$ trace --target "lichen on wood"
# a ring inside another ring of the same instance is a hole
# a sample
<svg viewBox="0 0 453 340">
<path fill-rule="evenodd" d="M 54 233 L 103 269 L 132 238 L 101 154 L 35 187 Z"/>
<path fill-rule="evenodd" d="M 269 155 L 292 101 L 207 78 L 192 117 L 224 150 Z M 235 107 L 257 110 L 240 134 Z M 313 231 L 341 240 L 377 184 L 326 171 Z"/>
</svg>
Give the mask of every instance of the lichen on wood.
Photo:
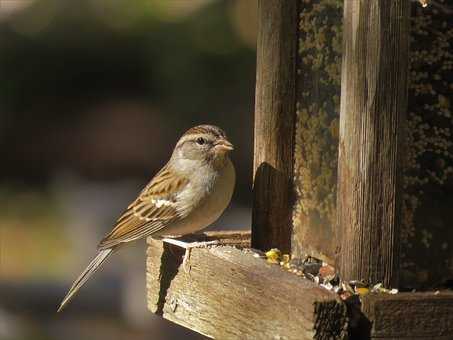
<svg viewBox="0 0 453 340">
<path fill-rule="evenodd" d="M 297 89 L 297 110 L 294 157 L 294 179 L 297 198 L 293 215 L 293 224 L 294 230 L 292 244 L 293 254 L 307 253 L 333 263 L 334 244 L 332 236 L 336 212 L 336 194 L 339 110 L 340 99 L 342 26 L 343 1 L 339 0 L 306 0 L 301 2 L 299 22 L 299 35 Z"/>
<path fill-rule="evenodd" d="M 404 179 L 404 190 L 402 232 L 402 260 L 401 264 L 403 285 L 417 288 L 434 286 L 449 278 L 453 278 L 453 231 L 451 227 L 453 199 L 453 125 L 451 104 L 453 100 L 453 55 L 452 51 L 453 37 L 453 26 L 451 22 L 451 14 L 445 12 L 445 8 L 432 5 L 423 8 L 415 3 L 412 10 L 410 64 L 407 144 Z"/>
</svg>

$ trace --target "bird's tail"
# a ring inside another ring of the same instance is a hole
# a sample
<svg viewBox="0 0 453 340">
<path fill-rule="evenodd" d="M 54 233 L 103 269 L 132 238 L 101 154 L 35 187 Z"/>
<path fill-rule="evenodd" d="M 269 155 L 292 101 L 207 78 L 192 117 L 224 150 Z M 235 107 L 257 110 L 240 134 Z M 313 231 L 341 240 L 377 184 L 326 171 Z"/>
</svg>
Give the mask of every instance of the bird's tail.
<svg viewBox="0 0 453 340">
<path fill-rule="evenodd" d="M 82 273 L 74 282 L 58 308 L 57 312 L 59 312 L 64 309 L 64 308 L 69 302 L 72 298 L 82 286 L 96 271 L 102 264 L 112 253 L 114 248 L 108 249 L 100 250 L 96 257 L 92 260 L 85 270 Z"/>
</svg>

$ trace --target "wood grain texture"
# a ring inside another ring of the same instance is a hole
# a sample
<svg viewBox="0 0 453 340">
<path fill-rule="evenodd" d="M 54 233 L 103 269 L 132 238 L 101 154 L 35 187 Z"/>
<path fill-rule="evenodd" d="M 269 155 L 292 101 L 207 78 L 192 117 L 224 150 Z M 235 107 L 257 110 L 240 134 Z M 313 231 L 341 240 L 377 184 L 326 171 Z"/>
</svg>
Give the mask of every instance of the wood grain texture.
<svg viewBox="0 0 453 340">
<path fill-rule="evenodd" d="M 257 68 L 255 105 L 254 160 L 253 208 L 252 219 L 252 241 L 253 247 L 264 250 L 276 247 L 289 254 L 290 249 L 293 197 L 293 146 L 296 109 L 295 88 L 297 41 L 297 0 L 259 0 L 258 5 L 258 12 L 259 24 L 257 48 Z"/>
<path fill-rule="evenodd" d="M 184 270 L 182 263 L 182 250 L 153 239 L 148 238 L 147 278 L 147 298 L 149 310 L 160 315 L 169 320 L 194 330 L 209 337 L 220 339 L 342 339 L 346 337 L 347 329 L 346 307 L 335 295 L 309 281 L 287 272 L 276 265 L 269 264 L 264 260 L 253 256 L 251 252 L 230 246 L 192 249 L 190 257 Z"/>
<path fill-rule="evenodd" d="M 387 286 L 394 286 L 398 285 L 399 236 L 401 193 L 401 171 L 403 134 L 407 101 L 408 49 L 409 45 L 409 1 L 403 0 L 362 1 L 346 0 L 344 4 L 344 25 L 342 70 L 337 212 L 340 247 L 338 257 L 338 264 L 341 276 L 344 280 L 362 279 L 372 282 L 382 282 Z"/>
<path fill-rule="evenodd" d="M 423 339 L 435 339 L 440 340 L 453 339 L 453 292 L 446 292 L 435 295 L 434 293 L 402 293 L 394 295 L 382 294 L 370 294 L 362 298 L 362 312 L 371 322 L 372 326 L 370 335 L 372 339 L 401 339 L 405 340 L 412 339 L 418 340 Z"/>
</svg>

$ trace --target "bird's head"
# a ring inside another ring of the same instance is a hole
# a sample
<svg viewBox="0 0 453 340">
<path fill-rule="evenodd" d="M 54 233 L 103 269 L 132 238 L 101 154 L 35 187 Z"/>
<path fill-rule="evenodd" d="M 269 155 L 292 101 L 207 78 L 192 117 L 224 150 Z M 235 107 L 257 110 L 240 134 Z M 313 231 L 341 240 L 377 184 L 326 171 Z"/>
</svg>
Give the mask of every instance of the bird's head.
<svg viewBox="0 0 453 340">
<path fill-rule="evenodd" d="M 187 160 L 198 161 L 202 164 L 222 165 L 228 153 L 233 150 L 233 146 L 231 142 L 229 142 L 224 131 L 217 126 L 209 125 L 200 125 L 192 128 L 185 132 L 183 136 L 179 139 L 172 157 L 174 158 Z"/>
</svg>

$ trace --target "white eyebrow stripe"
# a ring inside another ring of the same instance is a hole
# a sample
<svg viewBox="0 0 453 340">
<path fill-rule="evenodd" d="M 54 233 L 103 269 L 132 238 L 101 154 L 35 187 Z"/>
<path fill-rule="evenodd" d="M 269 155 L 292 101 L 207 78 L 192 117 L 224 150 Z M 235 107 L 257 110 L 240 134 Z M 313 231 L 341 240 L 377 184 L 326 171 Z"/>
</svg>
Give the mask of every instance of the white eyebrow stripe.
<svg viewBox="0 0 453 340">
<path fill-rule="evenodd" d="M 177 146 L 180 146 L 189 141 L 194 141 L 198 138 L 200 137 L 204 138 L 209 141 L 212 139 L 213 135 L 209 133 L 189 133 L 191 134 L 186 134 L 181 137 L 177 144 Z"/>
</svg>

